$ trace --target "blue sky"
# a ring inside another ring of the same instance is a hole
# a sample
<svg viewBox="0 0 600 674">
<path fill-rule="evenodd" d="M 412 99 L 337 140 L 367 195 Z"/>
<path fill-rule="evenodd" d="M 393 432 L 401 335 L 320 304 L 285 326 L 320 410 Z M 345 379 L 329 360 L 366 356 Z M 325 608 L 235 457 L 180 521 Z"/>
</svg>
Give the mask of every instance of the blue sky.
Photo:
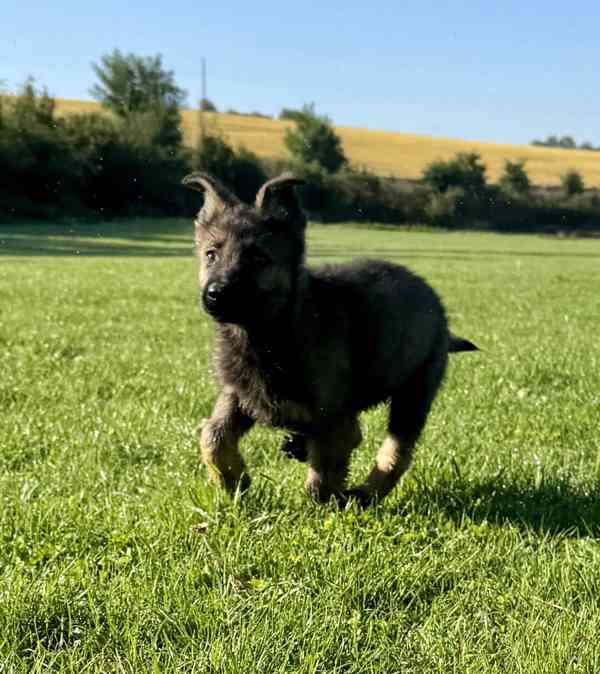
<svg viewBox="0 0 600 674">
<path fill-rule="evenodd" d="M 88 99 L 93 76 L 90 64 L 115 47 L 142 55 L 161 53 L 166 66 L 175 72 L 178 83 L 189 92 L 188 103 L 195 104 L 201 93 L 201 57 L 208 62 L 208 95 L 220 109 L 258 110 L 276 115 L 282 107 L 295 107 L 314 100 L 318 111 L 328 114 L 337 124 L 473 139 L 521 143 L 553 133 L 574 135 L 576 139 L 600 145 L 600 2 L 589 0 L 571 3 L 551 0 L 447 3 L 420 1 L 396 2 L 337 0 L 328 3 L 244 2 L 237 0 L 209 4 L 196 0 L 157 1 L 114 0 L 86 3 L 80 0 L 6 1 L 0 26 L 0 78 L 12 90 L 30 74 L 57 96 Z"/>
</svg>

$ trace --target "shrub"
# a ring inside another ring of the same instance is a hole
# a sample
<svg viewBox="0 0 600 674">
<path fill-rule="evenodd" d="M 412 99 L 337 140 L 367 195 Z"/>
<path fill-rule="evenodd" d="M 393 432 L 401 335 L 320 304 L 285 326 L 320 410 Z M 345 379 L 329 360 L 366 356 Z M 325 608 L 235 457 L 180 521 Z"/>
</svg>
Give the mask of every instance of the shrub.
<svg viewBox="0 0 600 674">
<path fill-rule="evenodd" d="M 585 188 L 583 179 L 580 173 L 574 170 L 570 170 L 561 177 L 561 181 L 562 187 L 566 196 L 569 197 L 583 193 Z"/>
<path fill-rule="evenodd" d="M 0 172 L 2 176 L 0 191 L 0 201 L 4 216 L 51 218 L 56 217 L 65 209 L 77 213 L 82 208 L 78 192 L 82 175 L 82 167 L 66 136 L 63 123 L 54 117 L 54 102 L 46 92 L 38 93 L 35 88 L 33 82 L 28 80 L 17 97 L 3 105 L 2 126 L 0 145 Z"/>
<path fill-rule="evenodd" d="M 501 189 L 509 195 L 527 195 L 531 189 L 531 184 L 525 168 L 525 161 L 513 161 L 507 160 L 504 165 L 504 169 L 499 182 Z"/>
<path fill-rule="evenodd" d="M 143 214 L 173 215 L 185 212 L 186 196 L 178 183 L 189 168 L 184 152 L 158 144 L 153 133 L 145 129 L 143 134 L 130 126 L 129 121 L 97 114 L 70 116 L 63 120 L 54 117 L 54 101 L 46 93 L 39 94 L 29 81 L 16 98 L 3 106 L 0 140 L 0 167 L 3 177 L 0 187 L 0 205 L 3 217 L 55 219 L 65 215 L 80 216 L 95 213 L 103 216 Z"/>
<path fill-rule="evenodd" d="M 182 212 L 185 196 L 179 188 L 180 177 L 188 170 L 185 154 L 174 152 L 139 136 L 126 124 L 119 124 L 102 115 L 90 114 L 75 116 L 67 120 L 65 129 L 70 145 L 74 148 L 83 167 L 84 178 L 81 191 L 86 206 L 93 211 L 104 216 L 153 214 L 175 215 Z"/>
<path fill-rule="evenodd" d="M 340 203 L 347 214 L 347 218 L 354 220 L 365 220 L 369 221 L 399 223 L 408 219 L 407 214 L 411 199 L 407 193 L 402 191 L 398 183 L 381 178 L 364 168 L 354 169 L 346 168 L 332 177 L 336 192 L 336 202 Z"/>
<path fill-rule="evenodd" d="M 239 147 L 236 152 L 233 167 L 232 185 L 240 198 L 247 202 L 253 203 L 259 189 L 267 179 L 267 175 L 263 166 L 257 155 L 244 147 Z"/>
<path fill-rule="evenodd" d="M 461 188 L 467 197 L 482 196 L 486 191 L 486 167 L 481 162 L 480 154 L 474 153 L 458 153 L 455 158 L 447 161 L 437 161 L 428 165 L 423 173 L 423 181 L 436 192 L 443 193 L 452 188 Z"/>
<path fill-rule="evenodd" d="M 334 173 L 346 165 L 347 161 L 342 148 L 340 139 L 334 130 L 330 120 L 325 116 L 316 115 L 313 104 L 305 106 L 294 118 L 295 129 L 285 129 L 284 143 L 294 160 L 302 164 L 316 163 L 330 173 Z"/>
<path fill-rule="evenodd" d="M 285 170 L 289 170 L 307 182 L 300 192 L 301 203 L 311 218 L 323 221 L 341 221 L 352 220 L 393 223 L 398 224 L 407 220 L 422 221 L 426 201 L 425 190 L 418 186 L 411 185 L 409 190 L 399 181 L 381 178 L 365 169 L 354 169 L 347 167 L 333 175 L 315 163 L 305 164 L 294 162 L 275 161 L 267 163 L 268 175 L 275 175 Z"/>
<path fill-rule="evenodd" d="M 236 152 L 218 132 L 212 131 L 201 136 L 193 158 L 193 165 L 195 169 L 210 173 L 232 188 L 239 197 L 248 202 L 253 201 L 259 188 L 266 179 L 266 174 L 259 159 L 255 154 L 244 148 L 240 148 Z"/>
<path fill-rule="evenodd" d="M 234 160 L 235 154 L 233 149 L 227 142 L 221 134 L 216 131 L 201 133 L 193 160 L 194 168 L 211 174 L 223 181 L 227 181 L 229 177 L 230 168 Z"/>
<path fill-rule="evenodd" d="M 256 117 L 264 119 L 272 119 L 272 116 L 255 110 L 254 111 L 246 112 L 239 111 L 231 108 L 226 110 L 226 114 L 248 117 Z"/>
<path fill-rule="evenodd" d="M 456 226 L 457 220 L 465 206 L 465 190 L 461 187 L 450 187 L 446 191 L 440 192 L 433 192 L 425 208 L 425 215 L 429 223 L 435 226 L 448 227 Z"/>
</svg>

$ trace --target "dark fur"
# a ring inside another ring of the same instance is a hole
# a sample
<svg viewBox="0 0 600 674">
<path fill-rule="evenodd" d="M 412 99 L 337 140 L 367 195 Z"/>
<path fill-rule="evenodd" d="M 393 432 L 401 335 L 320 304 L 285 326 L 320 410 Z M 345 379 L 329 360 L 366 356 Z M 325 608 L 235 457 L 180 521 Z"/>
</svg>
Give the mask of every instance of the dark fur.
<svg viewBox="0 0 600 674">
<path fill-rule="evenodd" d="M 222 389 L 212 417 L 201 428 L 202 455 L 212 478 L 231 490 L 250 484 L 237 440 L 256 422 L 288 429 L 294 435 L 285 443 L 288 453 L 310 462 L 306 488 L 321 501 L 353 495 L 365 503 L 386 495 L 409 466 L 413 449 L 445 372 L 449 351 L 475 350 L 474 344 L 450 334 L 441 300 L 427 283 L 404 267 L 377 260 L 357 260 L 348 264 L 309 269 L 304 264 L 305 221 L 292 188 L 301 182 L 287 174 L 268 182 L 259 192 L 254 208 L 243 204 L 222 185 L 209 176 L 197 173 L 184 179 L 185 185 L 205 192 L 205 203 L 196 221 L 196 237 L 200 266 L 200 283 L 204 307 L 217 322 L 215 369 Z M 378 454 L 376 465 L 363 485 L 347 491 L 345 481 L 351 452 L 361 441 L 358 413 L 384 400 L 390 400 L 389 432 Z"/>
</svg>

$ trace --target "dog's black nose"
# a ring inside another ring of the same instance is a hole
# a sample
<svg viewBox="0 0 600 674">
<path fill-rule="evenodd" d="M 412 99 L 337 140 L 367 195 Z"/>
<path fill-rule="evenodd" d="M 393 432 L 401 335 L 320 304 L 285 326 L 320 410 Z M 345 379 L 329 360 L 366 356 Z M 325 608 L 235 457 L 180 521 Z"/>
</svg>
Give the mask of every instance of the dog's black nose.
<svg viewBox="0 0 600 674">
<path fill-rule="evenodd" d="M 210 304 L 215 304 L 218 300 L 221 294 L 223 289 L 223 285 L 216 282 L 212 282 L 206 287 L 205 294 L 206 301 Z"/>
</svg>

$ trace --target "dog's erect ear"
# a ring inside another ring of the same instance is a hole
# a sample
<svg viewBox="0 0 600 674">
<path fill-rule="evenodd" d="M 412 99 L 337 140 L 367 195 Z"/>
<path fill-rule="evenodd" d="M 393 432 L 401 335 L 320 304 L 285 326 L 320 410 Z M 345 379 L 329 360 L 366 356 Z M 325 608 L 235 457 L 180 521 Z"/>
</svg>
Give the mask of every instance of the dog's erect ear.
<svg viewBox="0 0 600 674">
<path fill-rule="evenodd" d="M 259 210 L 273 213 L 277 217 L 291 221 L 297 224 L 304 225 L 306 221 L 304 214 L 301 210 L 294 187 L 304 185 L 305 181 L 296 177 L 291 172 L 285 172 L 279 176 L 268 181 L 261 187 L 256 197 L 255 206 Z"/>
<path fill-rule="evenodd" d="M 197 223 L 201 225 L 208 224 L 214 216 L 224 211 L 226 208 L 234 206 L 240 203 L 239 199 L 216 179 L 208 174 L 198 172 L 190 174 L 183 178 L 182 184 L 187 187 L 204 193 L 204 204 L 198 215 Z"/>
</svg>

